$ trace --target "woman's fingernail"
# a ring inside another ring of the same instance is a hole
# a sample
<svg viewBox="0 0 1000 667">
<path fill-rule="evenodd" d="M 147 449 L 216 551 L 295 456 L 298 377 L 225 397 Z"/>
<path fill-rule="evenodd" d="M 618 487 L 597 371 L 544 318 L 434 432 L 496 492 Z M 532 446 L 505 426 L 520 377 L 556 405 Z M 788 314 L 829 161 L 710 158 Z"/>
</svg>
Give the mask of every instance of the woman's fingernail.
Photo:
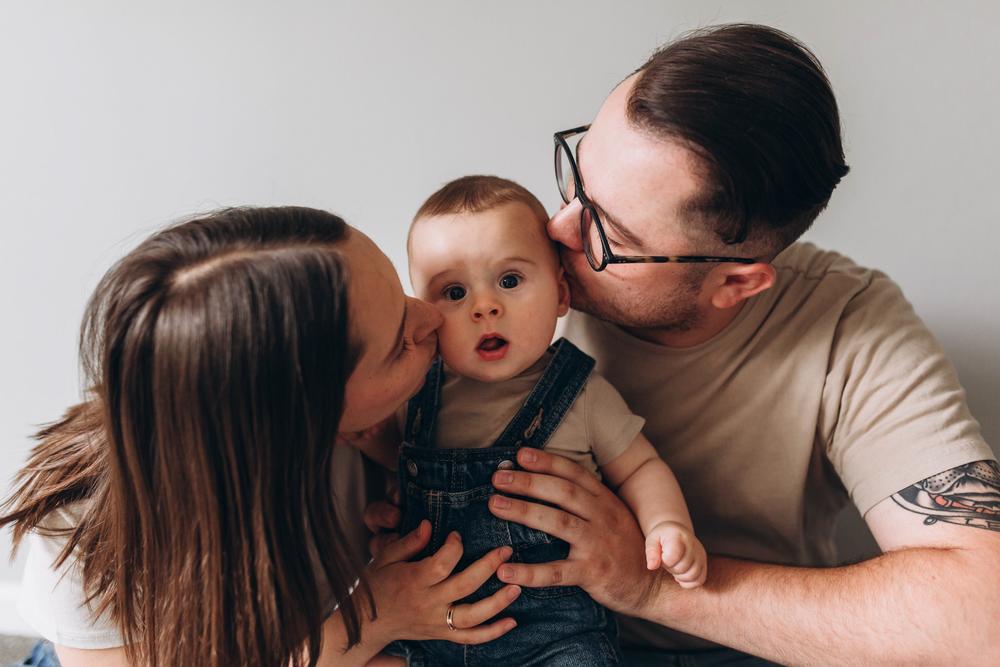
<svg viewBox="0 0 1000 667">
<path fill-rule="evenodd" d="M 453 540 L 459 542 L 461 542 L 461 534 L 456 531 L 452 531 L 449 537 Z"/>
<path fill-rule="evenodd" d="M 520 594 L 521 588 L 515 585 L 508 588 L 508 598 L 512 600 L 516 598 Z"/>
<path fill-rule="evenodd" d="M 513 552 L 513 548 L 509 546 L 505 546 L 501 548 L 500 553 L 501 557 L 505 560 L 511 557 Z"/>
<path fill-rule="evenodd" d="M 494 496 L 493 501 L 494 507 L 500 509 L 505 509 L 510 508 L 511 504 L 510 500 L 502 496 Z"/>
<path fill-rule="evenodd" d="M 528 463 L 537 461 L 537 456 L 535 452 L 528 448 L 522 449 L 520 454 L 522 461 Z"/>
<path fill-rule="evenodd" d="M 513 474 L 509 472 L 497 472 L 494 477 L 494 483 L 499 485 L 512 483 L 513 479 Z"/>
<path fill-rule="evenodd" d="M 508 579 L 513 578 L 514 574 L 513 567 L 503 566 L 498 571 L 498 577 L 501 579 Z"/>
</svg>

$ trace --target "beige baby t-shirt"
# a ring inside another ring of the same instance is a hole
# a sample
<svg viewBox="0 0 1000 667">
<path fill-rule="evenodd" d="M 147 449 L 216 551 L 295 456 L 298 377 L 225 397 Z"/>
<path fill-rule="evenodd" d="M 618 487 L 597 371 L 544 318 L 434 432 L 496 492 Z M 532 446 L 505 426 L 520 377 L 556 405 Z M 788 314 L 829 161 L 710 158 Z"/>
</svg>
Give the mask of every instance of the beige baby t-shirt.
<svg viewBox="0 0 1000 667">
<path fill-rule="evenodd" d="M 515 377 L 502 382 L 484 382 L 457 375 L 445 365 L 434 435 L 435 446 L 442 448 L 478 448 L 491 446 L 499 437 L 541 377 L 553 354 L 550 349 L 533 365 Z M 598 467 L 610 462 L 625 451 L 642 429 L 644 420 L 632 412 L 615 388 L 596 372 L 592 372 L 563 421 L 553 433 L 545 447 L 546 451 L 569 458 L 599 476 Z M 405 422 L 405 407 L 396 414 L 400 425 Z"/>
</svg>

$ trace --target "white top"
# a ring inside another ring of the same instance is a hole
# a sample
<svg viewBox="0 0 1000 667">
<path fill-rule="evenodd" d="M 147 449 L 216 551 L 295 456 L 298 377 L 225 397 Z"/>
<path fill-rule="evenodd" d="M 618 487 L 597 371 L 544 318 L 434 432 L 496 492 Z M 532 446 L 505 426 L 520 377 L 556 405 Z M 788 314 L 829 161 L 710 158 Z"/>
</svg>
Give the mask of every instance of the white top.
<svg viewBox="0 0 1000 667">
<path fill-rule="evenodd" d="M 18 600 L 18 610 L 25 621 L 42 637 L 58 645 L 82 649 L 101 649 L 123 646 L 123 640 L 109 613 L 95 618 L 92 608 L 86 604 L 80 562 L 72 556 L 57 570 L 53 566 L 67 538 L 30 533 L 21 545 L 28 553 Z M 356 563 L 367 563 L 367 531 L 359 519 L 367 501 L 364 492 L 364 475 L 359 452 L 347 447 L 335 447 L 333 456 L 334 484 L 338 513 L 349 541 L 348 550 Z M 74 526 L 85 500 L 55 511 L 45 518 L 46 527 Z M 331 598 L 327 607 L 332 611 L 334 602 Z"/>
</svg>

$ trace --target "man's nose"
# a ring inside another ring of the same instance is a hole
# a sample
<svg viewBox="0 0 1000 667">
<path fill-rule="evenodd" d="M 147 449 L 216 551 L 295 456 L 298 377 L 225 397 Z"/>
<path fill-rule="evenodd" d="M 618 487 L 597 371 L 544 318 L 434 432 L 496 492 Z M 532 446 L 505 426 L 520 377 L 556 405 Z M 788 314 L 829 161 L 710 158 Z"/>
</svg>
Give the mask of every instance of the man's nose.
<svg viewBox="0 0 1000 667">
<path fill-rule="evenodd" d="M 443 325 L 443 317 L 438 309 L 431 305 L 418 299 L 411 299 L 411 308 L 419 315 L 415 318 L 417 322 L 413 332 L 413 340 L 417 345 Z"/>
<path fill-rule="evenodd" d="M 547 227 L 547 232 L 552 240 L 573 251 L 582 252 L 579 225 L 580 219 L 581 205 L 578 199 L 574 199 L 568 204 L 564 204 L 561 208 L 549 221 Z"/>
</svg>

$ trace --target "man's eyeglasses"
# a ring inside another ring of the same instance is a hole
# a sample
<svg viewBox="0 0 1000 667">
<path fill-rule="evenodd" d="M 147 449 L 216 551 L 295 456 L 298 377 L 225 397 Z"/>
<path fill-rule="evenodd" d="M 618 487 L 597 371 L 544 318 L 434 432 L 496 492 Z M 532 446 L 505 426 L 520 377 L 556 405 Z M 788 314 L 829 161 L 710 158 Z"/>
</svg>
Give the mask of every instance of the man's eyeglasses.
<svg viewBox="0 0 1000 667">
<path fill-rule="evenodd" d="M 602 271 L 610 264 L 653 263 L 731 263 L 752 264 L 758 260 L 747 258 L 691 255 L 672 256 L 646 255 L 615 255 L 611 249 L 601 220 L 596 207 L 586 195 L 577 163 L 577 154 L 570 144 L 572 140 L 574 148 L 578 147 L 580 136 L 589 129 L 589 125 L 554 133 L 555 153 L 555 171 L 561 198 L 567 204 L 578 198 L 581 204 L 580 225 L 581 241 L 587 259 L 594 271 Z"/>
</svg>

